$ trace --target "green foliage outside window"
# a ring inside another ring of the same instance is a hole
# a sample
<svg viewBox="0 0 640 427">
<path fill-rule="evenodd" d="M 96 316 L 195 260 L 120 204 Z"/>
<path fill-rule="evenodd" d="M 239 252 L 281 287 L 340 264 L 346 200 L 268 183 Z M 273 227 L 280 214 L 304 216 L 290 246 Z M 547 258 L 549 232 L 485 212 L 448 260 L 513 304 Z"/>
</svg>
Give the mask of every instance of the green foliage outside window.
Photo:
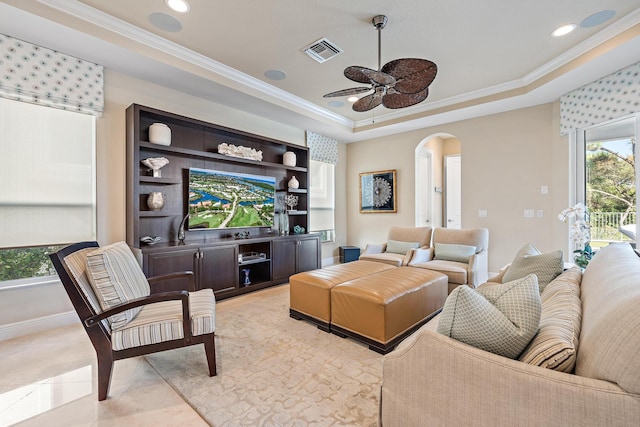
<svg viewBox="0 0 640 427">
<path fill-rule="evenodd" d="M 57 251 L 61 247 L 57 246 L 49 246 L 47 247 L 17 248 L 15 249 L 0 249 L 0 281 L 13 280 L 34 277 L 50 276 L 56 274 L 55 270 L 48 255 Z"/>
</svg>

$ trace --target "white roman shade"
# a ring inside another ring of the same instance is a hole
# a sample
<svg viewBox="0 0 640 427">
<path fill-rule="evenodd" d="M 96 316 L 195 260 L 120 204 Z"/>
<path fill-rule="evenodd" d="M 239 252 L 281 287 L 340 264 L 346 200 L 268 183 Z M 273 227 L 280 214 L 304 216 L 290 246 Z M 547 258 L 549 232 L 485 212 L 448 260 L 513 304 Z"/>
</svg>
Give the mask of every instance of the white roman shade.
<svg viewBox="0 0 640 427">
<path fill-rule="evenodd" d="M 335 165 L 338 161 L 338 151 L 337 140 L 318 134 L 306 130 L 306 139 L 309 150 L 311 160 L 315 160 Z"/>
<path fill-rule="evenodd" d="M 54 109 L 0 98 L 0 248 L 50 245 L 95 239 L 95 175 L 94 170 L 95 116 Z"/>
<path fill-rule="evenodd" d="M 98 116 L 101 116 L 104 108 L 103 79 L 103 67 L 87 61 L 5 35 L 0 33 L 0 97 Z"/>
<path fill-rule="evenodd" d="M 335 226 L 335 165 L 338 160 L 338 151 L 337 140 L 307 131 L 307 144 L 309 148 L 311 161 L 309 166 L 310 196 L 310 215 L 309 219 L 310 231 L 323 231 L 334 230 Z"/>
<path fill-rule="evenodd" d="M 563 95 L 560 100 L 561 120 L 560 118 L 561 135 L 566 135 L 576 129 L 582 128 L 640 111 L 640 62 L 639 62 L 625 68 Z"/>
</svg>

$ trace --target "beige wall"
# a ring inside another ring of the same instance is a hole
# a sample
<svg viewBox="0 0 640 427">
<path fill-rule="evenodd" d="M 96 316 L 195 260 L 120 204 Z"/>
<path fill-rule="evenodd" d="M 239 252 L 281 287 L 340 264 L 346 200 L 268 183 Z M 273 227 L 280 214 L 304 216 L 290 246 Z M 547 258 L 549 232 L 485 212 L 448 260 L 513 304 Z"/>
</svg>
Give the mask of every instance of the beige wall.
<svg viewBox="0 0 640 427">
<path fill-rule="evenodd" d="M 98 239 L 102 245 L 125 239 L 125 212 L 126 206 L 125 191 L 125 110 L 131 103 L 137 103 L 210 122 L 305 146 L 304 130 L 284 125 L 182 93 L 111 71 L 107 69 L 105 77 L 105 111 L 103 117 L 97 120 L 97 153 Z M 345 240 L 345 223 L 344 218 L 337 226 L 342 240 L 338 240 L 335 245 L 331 243 L 323 245 L 323 257 L 331 257 L 339 244 Z M 337 190 L 337 212 L 344 211 L 345 191 Z M 344 182 L 344 160 L 342 170 L 337 166 L 336 173 L 337 182 Z M 341 158 L 346 154 L 345 147 L 341 145 L 340 154 Z"/>
<path fill-rule="evenodd" d="M 459 141 L 462 155 L 462 223 L 464 228 L 485 227 L 490 231 L 489 269 L 494 272 L 509 261 L 523 244 L 530 242 L 543 251 L 566 248 L 567 226 L 557 220 L 557 213 L 568 205 L 569 171 L 568 139 L 559 136 L 559 119 L 558 104 L 554 103 L 427 128 L 402 134 L 349 144 L 347 148 L 347 191 L 348 201 L 347 224 L 349 244 L 362 247 L 369 242 L 384 242 L 390 225 L 413 225 L 415 208 L 414 199 L 415 148 L 426 138 L 434 135 L 449 134 Z M 391 214 L 360 214 L 358 204 L 358 173 L 396 168 L 398 183 L 398 212 Z M 524 209 L 543 210 L 543 218 L 524 218 Z M 478 209 L 487 209 L 488 218 L 478 218 Z M 549 194 L 542 195 L 539 188 L 543 185 L 549 186 Z"/>
<path fill-rule="evenodd" d="M 284 125 L 182 93 L 111 71 L 105 70 L 105 110 L 103 116 L 96 121 L 97 217 L 97 238 L 101 245 L 126 239 L 125 211 L 126 207 L 126 193 L 125 188 L 126 170 L 125 166 L 126 124 L 125 110 L 132 102 L 273 138 L 305 146 L 304 130 Z M 22 333 L 30 327 L 37 328 L 41 323 L 24 326 L 34 319 L 42 319 L 46 323 L 51 323 L 60 314 L 73 310 L 62 286 L 58 281 L 37 286 L 1 290 L 0 310 L 0 339 L 12 337 Z M 346 241 L 346 193 L 343 185 L 339 185 L 336 192 L 336 227 L 338 239 L 335 243 L 323 244 L 322 258 L 337 256 L 337 247 Z M 343 159 L 346 149 L 342 143 L 339 148 L 340 162 L 336 168 L 336 182 L 344 183 L 346 163 Z M 24 301 L 31 301 L 27 309 L 15 311 L 15 307 L 22 307 Z M 53 327 L 69 321 L 64 316 Z M 7 330 L 3 325 L 21 325 Z M 69 319 L 77 320 L 75 313 Z"/>
</svg>

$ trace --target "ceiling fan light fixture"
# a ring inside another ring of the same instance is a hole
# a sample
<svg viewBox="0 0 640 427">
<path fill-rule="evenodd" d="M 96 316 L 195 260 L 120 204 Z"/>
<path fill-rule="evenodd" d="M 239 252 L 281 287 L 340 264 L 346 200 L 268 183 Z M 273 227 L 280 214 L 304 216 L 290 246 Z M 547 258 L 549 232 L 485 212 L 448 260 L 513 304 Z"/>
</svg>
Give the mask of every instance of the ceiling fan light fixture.
<svg viewBox="0 0 640 427">
<path fill-rule="evenodd" d="M 372 18 L 372 23 L 378 32 L 378 69 L 376 70 L 361 66 L 350 66 L 344 69 L 344 76 L 355 82 L 370 85 L 366 87 L 356 87 L 333 92 L 323 95 L 327 97 L 349 96 L 371 91 L 374 92 L 360 98 L 353 101 L 349 97 L 349 102 L 354 102 L 352 109 L 357 112 L 363 112 L 371 110 L 381 104 L 388 108 L 394 109 L 407 107 L 423 101 L 428 96 L 428 87 L 433 81 L 437 73 L 437 67 L 435 63 L 425 59 L 409 58 L 396 59 L 382 66 L 381 61 L 381 31 L 386 25 L 389 19 L 384 15 L 377 15 Z"/>
<path fill-rule="evenodd" d="M 356 96 L 351 96 L 347 98 L 347 101 L 352 103 L 356 102 L 359 98 Z"/>
</svg>

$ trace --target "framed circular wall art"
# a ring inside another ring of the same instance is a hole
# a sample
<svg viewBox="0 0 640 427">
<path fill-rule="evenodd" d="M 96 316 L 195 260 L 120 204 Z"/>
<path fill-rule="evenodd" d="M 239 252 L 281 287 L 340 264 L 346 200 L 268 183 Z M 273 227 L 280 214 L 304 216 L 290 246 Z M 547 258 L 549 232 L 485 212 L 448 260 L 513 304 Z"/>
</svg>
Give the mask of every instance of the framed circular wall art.
<svg viewBox="0 0 640 427">
<path fill-rule="evenodd" d="M 397 211 L 396 206 L 396 170 L 381 171 L 360 173 L 360 213 L 394 213 Z"/>
</svg>

